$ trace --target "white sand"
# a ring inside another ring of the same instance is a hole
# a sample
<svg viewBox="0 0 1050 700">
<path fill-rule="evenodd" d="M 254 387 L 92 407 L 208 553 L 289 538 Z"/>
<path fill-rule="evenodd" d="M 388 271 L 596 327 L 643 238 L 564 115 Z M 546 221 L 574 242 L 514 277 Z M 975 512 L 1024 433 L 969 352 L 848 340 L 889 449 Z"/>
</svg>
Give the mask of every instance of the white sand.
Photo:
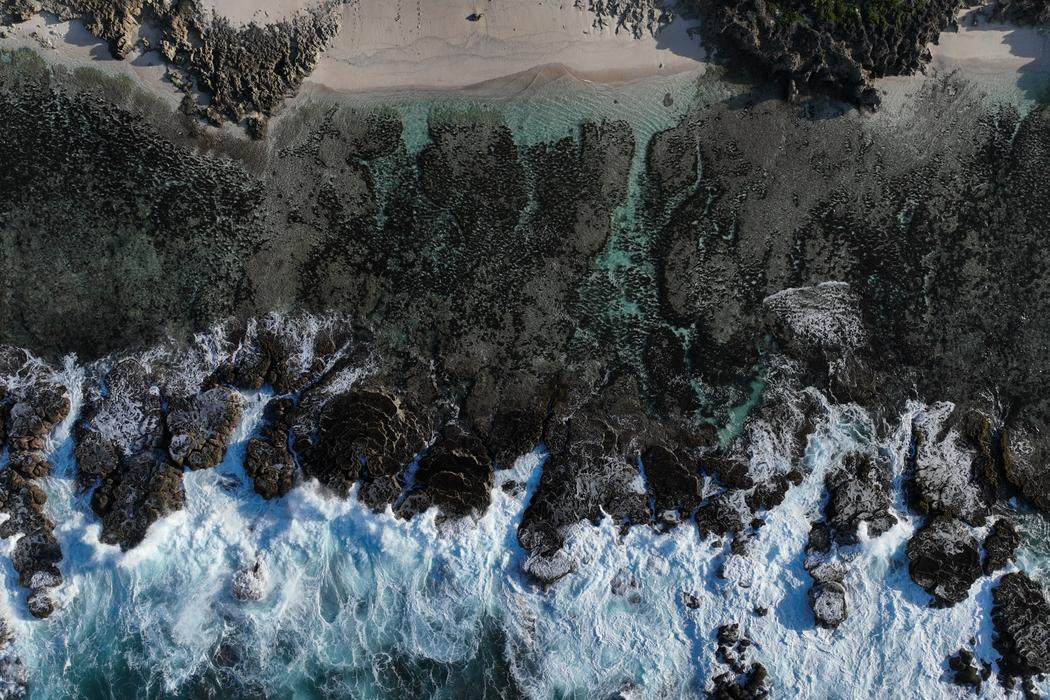
<svg viewBox="0 0 1050 700">
<path fill-rule="evenodd" d="M 362 0 L 343 9 L 343 28 L 309 80 L 312 86 L 342 92 L 364 92 L 406 89 L 459 89 L 482 85 L 522 85 L 521 80 L 505 81 L 508 76 L 545 73 L 569 73 L 581 79 L 605 82 L 621 82 L 651 75 L 665 75 L 702 70 L 705 53 L 698 40 L 687 35 L 689 23 L 678 19 L 657 36 L 636 39 L 627 32 L 594 28 L 594 15 L 575 8 L 570 0 Z M 482 16 L 477 22 L 466 19 L 475 12 Z"/>
<path fill-rule="evenodd" d="M 1050 30 L 1046 28 L 1019 27 L 998 23 L 989 23 L 978 10 L 965 10 L 959 14 L 959 31 L 942 33 L 938 44 L 931 46 L 933 56 L 932 65 L 937 70 L 960 70 L 965 73 L 980 75 L 1005 75 L 1013 73 L 1041 73 L 1050 74 Z"/>
</svg>

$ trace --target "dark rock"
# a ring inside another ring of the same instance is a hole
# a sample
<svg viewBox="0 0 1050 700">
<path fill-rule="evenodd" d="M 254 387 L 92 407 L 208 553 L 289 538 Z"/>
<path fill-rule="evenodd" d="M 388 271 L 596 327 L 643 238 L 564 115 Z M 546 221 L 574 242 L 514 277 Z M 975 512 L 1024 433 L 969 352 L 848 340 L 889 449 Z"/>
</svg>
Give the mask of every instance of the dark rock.
<svg viewBox="0 0 1050 700">
<path fill-rule="evenodd" d="M 1021 571 L 1004 575 L 993 592 L 992 618 L 995 630 L 994 645 L 1002 657 L 998 663 L 1005 674 L 1011 676 L 1027 676 L 1050 672 L 1050 605 L 1041 586 Z"/>
<path fill-rule="evenodd" d="M 664 513 L 671 512 L 675 514 L 690 513 L 700 505 L 701 484 L 698 469 L 688 458 L 684 458 L 661 446 L 654 446 L 646 450 L 641 457 L 648 490 L 653 503 L 654 515 L 659 521 Z"/>
<path fill-rule="evenodd" d="M 1001 517 L 994 524 L 984 540 L 984 548 L 986 555 L 984 563 L 984 572 L 989 575 L 1003 568 L 1013 559 L 1015 551 L 1021 542 L 1021 536 L 1013 522 L 1009 518 Z"/>
<path fill-rule="evenodd" d="M 712 498 L 697 510 L 695 517 L 701 537 L 705 538 L 711 535 L 722 537 L 731 532 L 737 532 L 743 529 L 745 521 L 741 508 L 735 503 L 731 493 L 723 493 Z"/>
<path fill-rule="evenodd" d="M 746 461 L 738 457 L 717 455 L 713 454 L 705 457 L 701 460 L 701 467 L 708 474 L 715 477 L 727 488 L 740 489 L 749 489 L 755 485 L 749 473 L 749 466 Z"/>
<path fill-rule="evenodd" d="M 982 576 L 980 545 L 967 526 L 958 520 L 938 515 L 926 523 L 913 537 L 906 547 L 909 561 L 909 572 L 913 581 L 935 597 L 939 603 L 951 606 L 966 599 L 973 583 Z"/>
<path fill-rule="evenodd" d="M 818 626 L 834 629 L 847 619 L 847 594 L 845 586 L 839 581 L 828 579 L 815 581 L 808 594 L 808 600 Z"/>
<path fill-rule="evenodd" d="M 193 470 L 214 468 L 222 461 L 228 442 L 240 420 L 243 411 L 240 395 L 226 388 L 214 388 L 189 398 L 173 401 L 166 419 L 170 435 L 168 454 L 175 466 L 186 466 Z"/>
<path fill-rule="evenodd" d="M 381 390 L 369 389 L 353 389 L 327 401 L 320 412 L 315 445 L 299 450 L 306 475 L 317 478 L 322 484 L 345 497 L 357 481 L 363 481 L 359 494 L 363 502 L 378 510 L 394 502 L 401 493 L 403 470 L 423 447 L 427 434 L 418 418 L 395 397 Z"/>
<path fill-rule="evenodd" d="M 948 658 L 948 666 L 953 673 L 952 677 L 955 684 L 961 686 L 966 686 L 980 689 L 987 677 L 983 675 L 983 669 L 978 667 L 977 660 L 973 652 L 966 649 L 959 649 L 957 653 Z"/>
<path fill-rule="evenodd" d="M 870 456 L 858 453 L 851 453 L 843 459 L 843 464 L 826 478 L 826 484 L 829 494 L 826 510 L 826 517 L 836 541 L 841 545 L 858 543 L 858 534 L 861 523 L 866 523 L 869 537 L 877 537 L 889 530 L 898 521 L 891 512 L 890 485 L 888 471 L 876 463 Z"/>
<path fill-rule="evenodd" d="M 421 457 L 414 477 L 415 483 L 398 512 L 408 518 L 432 505 L 438 506 L 443 518 L 456 518 L 483 514 L 489 505 L 493 483 L 493 464 L 481 440 L 457 425 L 451 424 L 443 429 L 436 440 Z"/>
<path fill-rule="evenodd" d="M 700 606 L 700 602 L 699 598 L 695 595 L 691 593 L 687 592 L 683 592 L 682 595 L 683 601 L 687 608 L 692 609 L 698 609 Z"/>
<path fill-rule="evenodd" d="M 68 415 L 71 405 L 68 395 L 64 388 L 46 383 L 33 385 L 10 409 L 7 437 L 10 445 L 10 466 L 28 478 L 46 477 L 50 472 L 50 462 L 45 453 L 46 439 L 57 425 Z"/>
<path fill-rule="evenodd" d="M 244 465 L 246 473 L 253 481 L 254 490 L 264 498 L 270 499 L 286 495 L 296 483 L 296 467 L 294 459 L 289 448 L 289 431 L 294 405 L 290 399 L 273 399 L 268 403 L 264 413 L 265 422 L 259 436 L 250 440 L 246 448 Z"/>
<path fill-rule="evenodd" d="M 984 492 L 974 473 L 974 463 L 980 456 L 961 429 L 961 417 L 947 405 L 937 403 L 913 421 L 914 446 L 909 486 L 910 505 L 921 514 L 954 516 L 974 525 L 982 525 L 988 512 Z"/>
<path fill-rule="evenodd" d="M 0 511 L 9 516 L 0 525 L 0 537 L 6 538 L 19 536 L 13 547 L 11 561 L 20 585 L 30 590 L 29 603 L 30 613 L 36 617 L 46 617 L 53 612 L 54 606 L 48 591 L 62 583 L 63 579 L 57 565 L 63 558 L 60 546 L 53 533 L 54 523 L 43 510 L 47 497 L 41 488 L 13 469 L 0 470 Z"/>
<path fill-rule="evenodd" d="M 93 494 L 91 501 L 92 509 L 100 516 L 102 524 L 101 542 L 118 545 L 125 551 L 137 545 L 143 540 L 150 525 L 162 517 L 182 508 L 186 502 L 182 479 L 182 470 L 168 462 L 163 454 L 153 452 L 143 452 L 121 463 L 119 467 L 108 474 Z"/>
<path fill-rule="evenodd" d="M 826 522 L 822 521 L 812 522 L 808 536 L 806 548 L 807 552 L 813 552 L 825 554 L 830 552 L 832 544 L 830 528 Z"/>
</svg>

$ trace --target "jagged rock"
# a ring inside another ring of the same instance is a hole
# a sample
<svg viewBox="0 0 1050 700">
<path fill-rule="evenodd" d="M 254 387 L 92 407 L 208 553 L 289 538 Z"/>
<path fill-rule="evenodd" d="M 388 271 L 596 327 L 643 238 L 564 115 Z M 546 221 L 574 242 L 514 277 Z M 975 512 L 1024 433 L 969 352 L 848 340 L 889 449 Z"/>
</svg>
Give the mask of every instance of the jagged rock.
<svg viewBox="0 0 1050 700">
<path fill-rule="evenodd" d="M 990 677 L 991 669 L 990 664 L 986 663 L 979 667 L 974 653 L 970 650 L 961 648 L 953 655 L 948 658 L 948 665 L 953 673 L 952 678 L 955 685 L 980 689 L 985 681 Z"/>
<path fill-rule="evenodd" d="M 953 20 L 958 4 L 955 0 L 939 0 L 917 4 L 863 3 L 844 10 L 821 3 L 797 2 L 786 5 L 752 0 L 725 0 L 718 2 L 691 0 L 687 5 L 702 11 L 704 36 L 710 44 L 727 50 L 741 68 L 754 72 L 763 78 L 775 78 L 812 91 L 828 93 L 861 106 L 877 106 L 881 99 L 872 84 L 874 77 L 914 73 L 931 58 L 927 47 Z"/>
<path fill-rule="evenodd" d="M 172 402 L 167 418 L 167 423 L 170 434 L 168 453 L 175 466 L 187 466 L 193 470 L 213 468 L 222 461 L 229 439 L 239 423 L 243 410 L 240 395 L 226 388 L 215 388 L 188 398 Z"/>
<path fill-rule="evenodd" d="M 1007 480 L 1020 491 L 1022 495 L 1031 502 L 1045 514 L 1050 514 L 1050 471 L 1045 468 L 1044 448 L 1039 442 L 1024 434 L 1021 430 L 1003 428 L 1001 439 L 1003 469 Z"/>
<path fill-rule="evenodd" d="M 662 446 L 652 446 L 643 453 L 642 460 L 648 490 L 653 503 L 654 515 L 658 521 L 663 520 L 666 514 L 671 514 L 671 521 L 676 522 L 680 513 L 689 513 L 699 506 L 701 498 L 701 484 L 698 469 L 689 460 Z"/>
<path fill-rule="evenodd" d="M 564 438 L 544 464 L 539 484 L 526 509 L 518 530 L 519 544 L 540 562 L 560 551 L 569 528 L 582 521 L 597 525 L 606 515 L 625 529 L 632 523 L 650 522 L 650 511 L 645 492 L 638 490 L 639 470 L 617 454 L 616 434 L 601 420 L 589 425 L 574 425 L 575 435 Z M 568 566 L 560 563 L 556 570 L 567 572 Z M 535 573 L 527 566 L 526 571 L 535 577 Z"/>
<path fill-rule="evenodd" d="M 841 545 L 857 543 L 860 524 L 866 523 L 869 537 L 877 537 L 890 529 L 898 521 L 890 511 L 891 503 L 889 492 L 890 485 L 888 472 L 877 464 L 870 456 L 858 453 L 851 453 L 844 458 L 842 465 L 828 476 L 825 481 L 829 494 L 826 510 L 826 517 L 836 541 Z"/>
<path fill-rule="evenodd" d="M 28 478 L 37 478 L 50 474 L 50 462 L 44 451 L 47 437 L 52 431 L 68 414 L 71 407 L 68 395 L 63 387 L 47 384 L 33 386 L 24 393 L 23 397 L 11 407 L 7 437 L 10 445 L 10 466 Z"/>
<path fill-rule="evenodd" d="M 303 454 L 305 474 L 316 478 L 325 486 L 346 497 L 356 481 L 363 481 L 359 495 L 362 501 L 373 508 L 380 509 L 395 501 L 401 493 L 403 471 L 425 444 L 426 433 L 418 418 L 401 404 L 400 400 L 381 390 L 367 389 L 354 389 L 326 401 L 320 413 L 315 444 Z"/>
<path fill-rule="evenodd" d="M 119 467 L 108 474 L 93 494 L 91 501 L 92 509 L 100 516 L 102 524 L 101 542 L 118 545 L 125 551 L 137 545 L 143 540 L 150 525 L 162 517 L 180 509 L 185 506 L 185 493 L 182 480 L 182 470 L 169 463 L 161 453 L 143 452 L 125 461 Z"/>
<path fill-rule="evenodd" d="M 1041 586 L 1021 571 L 1004 575 L 992 593 L 993 601 L 992 618 L 995 630 L 994 645 L 1002 657 L 999 662 L 1000 667 L 1007 675 L 1026 676 L 1050 672 L 1050 605 Z"/>
<path fill-rule="evenodd" d="M 54 523 L 43 510 L 47 498 L 42 489 L 15 470 L 3 468 L 0 472 L 0 511 L 9 516 L 0 525 L 0 537 L 6 538 L 18 536 L 13 548 L 11 559 L 13 567 L 18 574 L 19 585 L 30 589 L 29 611 L 36 617 L 48 617 L 54 608 L 47 590 L 63 583 L 63 578 L 57 566 L 63 557 L 60 546 L 53 533 Z"/>
<path fill-rule="evenodd" d="M 586 0 L 586 9 L 595 15 L 593 24 L 596 29 L 603 29 L 611 24 L 616 34 L 622 30 L 628 32 L 637 39 L 647 36 L 656 36 L 673 18 L 672 13 L 660 4 L 659 0 Z M 585 7 L 584 0 L 575 0 L 574 6 L 581 9 Z"/>
<path fill-rule="evenodd" d="M 1021 542 L 1021 536 L 1013 522 L 1007 518 L 1001 517 L 996 521 L 984 540 L 984 548 L 986 555 L 984 563 L 985 574 L 990 575 L 1003 568 L 1013 559 L 1015 551 Z"/>
<path fill-rule="evenodd" d="M 846 588 L 841 582 L 833 580 L 822 580 L 814 583 L 808 594 L 808 600 L 817 624 L 822 627 L 829 628 L 837 628 L 847 617 L 847 605 Z"/>
<path fill-rule="evenodd" d="M 551 585 L 576 570 L 576 562 L 563 551 L 559 549 L 551 554 L 537 554 L 529 556 L 523 564 L 523 571 L 538 583 L 547 586 Z"/>
<path fill-rule="evenodd" d="M 22 21 L 44 8 L 64 20 L 81 19 L 89 32 L 107 42 L 113 56 L 121 60 L 128 57 L 138 41 L 140 29 L 147 23 L 160 34 L 158 51 L 180 74 L 176 82 L 187 90 L 198 88 L 210 96 L 209 104 L 198 109 L 200 115 L 218 124 L 229 119 L 237 123 L 246 117 L 269 116 L 288 95 L 294 94 L 338 30 L 340 16 L 333 3 L 325 3 L 303 10 L 286 20 L 263 26 L 253 23 L 239 27 L 196 0 L 174 3 L 157 0 L 128 0 L 124 2 L 97 0 L 4 0 L 0 5 L 0 22 Z"/>
<path fill-rule="evenodd" d="M 242 601 L 260 601 L 265 597 L 266 589 L 266 571 L 261 560 L 256 560 L 253 565 L 236 570 L 231 581 L 231 590 L 234 597 Z"/>
<path fill-rule="evenodd" d="M 255 491 L 264 498 L 270 499 L 286 495 L 295 484 L 297 475 L 295 462 L 289 447 L 289 431 L 294 405 L 290 399 L 273 399 L 267 404 L 264 415 L 266 423 L 262 429 L 259 437 L 253 438 L 248 442 L 245 455 L 245 471 L 252 480 Z"/>
<path fill-rule="evenodd" d="M 721 538 L 731 532 L 737 532 L 743 529 L 745 521 L 742 510 L 735 501 L 733 494 L 729 492 L 715 496 L 697 510 L 695 517 L 701 537 L 705 538 L 712 534 Z"/>
<path fill-rule="evenodd" d="M 921 514 L 954 516 L 974 525 L 982 525 L 987 514 L 984 491 L 974 471 L 974 464 L 981 456 L 960 429 L 959 418 L 951 405 L 942 403 L 930 407 L 913 420 L 914 455 L 911 461 L 911 470 L 908 495 L 911 506 Z"/>
<path fill-rule="evenodd" d="M 407 518 L 424 511 L 431 505 L 438 506 L 443 518 L 460 518 L 471 514 L 478 515 L 483 514 L 489 505 L 493 480 L 493 464 L 481 440 L 458 425 L 451 424 L 443 429 L 434 444 L 430 446 L 420 459 L 415 475 L 415 484 L 398 511 Z"/>
<path fill-rule="evenodd" d="M 682 596 L 685 606 L 689 609 L 698 609 L 700 606 L 700 599 L 695 595 L 691 593 L 687 592 L 682 592 Z"/>
<path fill-rule="evenodd" d="M 913 581 L 935 597 L 940 604 L 953 605 L 966 599 L 973 583 L 982 576 L 980 545 L 966 525 L 958 520 L 943 516 L 938 516 L 929 520 L 913 537 L 906 547 L 909 561 L 909 572 Z"/>
</svg>

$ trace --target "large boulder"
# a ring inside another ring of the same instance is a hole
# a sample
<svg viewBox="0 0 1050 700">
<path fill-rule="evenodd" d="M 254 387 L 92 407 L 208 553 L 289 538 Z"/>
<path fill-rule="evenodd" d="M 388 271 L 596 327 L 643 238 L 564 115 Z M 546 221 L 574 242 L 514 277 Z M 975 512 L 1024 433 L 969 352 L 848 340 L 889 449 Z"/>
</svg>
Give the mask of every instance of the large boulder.
<svg viewBox="0 0 1050 700">
<path fill-rule="evenodd" d="M 870 456 L 858 453 L 851 453 L 844 458 L 842 465 L 825 479 L 829 497 L 826 508 L 826 517 L 836 540 L 839 544 L 853 544 L 857 542 L 861 523 L 865 523 L 869 537 L 876 537 L 888 531 L 898 520 L 891 512 L 890 485 L 888 471 L 875 462 Z"/>
<path fill-rule="evenodd" d="M 287 494 L 295 484 L 297 475 L 296 465 L 289 446 L 289 430 L 295 405 L 289 398 L 272 399 L 266 406 L 264 417 L 266 421 L 258 436 L 250 440 L 246 448 L 244 467 L 248 475 L 253 481 L 255 491 L 264 498 L 270 499 Z"/>
<path fill-rule="evenodd" d="M 228 442 L 239 422 L 243 411 L 240 395 L 229 389 L 220 387 L 211 389 L 189 397 L 173 401 L 167 416 L 167 424 L 170 435 L 168 450 L 169 457 L 176 466 L 186 466 L 194 470 L 213 468 L 222 461 Z"/>
<path fill-rule="evenodd" d="M 984 548 L 986 555 L 984 566 L 985 573 L 989 575 L 1003 568 L 1013 559 L 1015 551 L 1021 542 L 1021 536 L 1013 522 L 1005 517 L 1000 517 L 994 524 L 984 540 Z"/>
<path fill-rule="evenodd" d="M 118 545 L 124 551 L 137 545 L 143 540 L 150 525 L 162 517 L 183 508 L 185 504 L 185 494 L 182 478 L 182 470 L 168 462 L 164 454 L 157 452 L 143 452 L 125 461 L 108 475 L 94 492 L 91 501 L 92 509 L 100 516 L 102 523 L 101 542 Z"/>
<path fill-rule="evenodd" d="M 407 517 L 423 512 L 433 505 L 439 508 L 442 518 L 457 518 L 484 513 L 489 504 L 493 482 L 493 464 L 485 446 L 479 438 L 457 425 L 451 424 L 443 429 L 434 444 L 429 447 L 420 459 L 414 477 L 413 487 L 399 508 L 399 513 Z"/>
<path fill-rule="evenodd" d="M 938 516 L 929 520 L 913 537 L 906 548 L 911 578 L 920 586 L 936 598 L 938 603 L 949 606 L 962 601 L 968 597 L 971 586 L 982 576 L 980 545 L 967 526 L 959 520 L 943 516 Z"/>
<path fill-rule="evenodd" d="M 1050 672 L 1050 605 L 1041 586 L 1023 572 L 1015 572 L 1004 575 L 993 592 L 992 618 L 995 631 L 994 646 L 1001 655 L 999 665 L 1008 675 L 1025 676 Z"/>
<path fill-rule="evenodd" d="M 328 400 L 320 411 L 315 442 L 305 454 L 305 473 L 345 497 L 356 482 L 362 482 L 359 494 L 362 501 L 377 510 L 391 504 L 400 496 L 404 469 L 423 448 L 428 434 L 418 417 L 392 395 L 380 389 L 352 389 Z"/>
</svg>

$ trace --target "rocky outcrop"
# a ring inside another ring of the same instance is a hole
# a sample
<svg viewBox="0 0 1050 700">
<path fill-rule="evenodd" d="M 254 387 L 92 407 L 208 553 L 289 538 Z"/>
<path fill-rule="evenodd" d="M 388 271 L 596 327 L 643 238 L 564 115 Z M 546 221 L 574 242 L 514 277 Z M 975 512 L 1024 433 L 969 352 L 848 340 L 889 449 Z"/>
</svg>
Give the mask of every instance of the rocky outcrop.
<svg viewBox="0 0 1050 700">
<path fill-rule="evenodd" d="M 673 15 L 657 0 L 585 0 L 574 0 L 575 7 L 587 10 L 595 15 L 594 27 L 600 30 L 611 26 L 615 32 L 625 31 L 639 39 L 645 36 L 656 36 L 672 19 Z"/>
<path fill-rule="evenodd" d="M 167 425 L 170 436 L 168 442 L 168 454 L 174 466 L 185 466 L 193 470 L 213 468 L 222 461 L 228 443 L 241 418 L 242 408 L 240 395 L 227 388 L 215 388 L 171 403 L 167 416 Z"/>
<path fill-rule="evenodd" d="M 396 397 L 381 389 L 354 389 L 329 399 L 320 411 L 313 445 L 296 446 L 303 460 L 304 473 L 345 497 L 356 482 L 361 482 L 359 496 L 363 502 L 377 510 L 391 504 L 401 495 L 404 484 L 404 470 L 424 446 L 429 434 L 418 417 Z"/>
<path fill-rule="evenodd" d="M 1004 575 L 992 593 L 993 601 L 992 617 L 995 631 L 994 644 L 1001 657 L 999 665 L 1002 672 L 1011 676 L 1027 676 L 1050 672 L 1050 605 L 1041 586 L 1021 571 Z"/>
<path fill-rule="evenodd" d="M 96 485 L 90 504 L 102 523 L 101 541 L 128 550 L 141 542 L 151 524 L 184 506 L 183 468 L 206 469 L 219 465 L 242 412 L 240 396 L 228 388 L 216 387 L 201 392 L 201 384 L 212 371 L 208 360 L 194 354 L 164 347 L 118 359 L 111 366 L 97 365 L 87 388 L 86 405 L 76 429 L 76 454 L 79 484 L 86 489 Z"/>
<path fill-rule="evenodd" d="M 132 548 L 143 540 L 149 527 L 159 519 L 182 508 L 185 503 L 185 492 L 182 480 L 182 470 L 169 463 L 163 453 L 143 452 L 123 461 L 118 469 L 111 471 L 92 494 L 91 505 L 103 524 L 100 539 L 103 543 L 119 545 L 123 551 Z"/>
<path fill-rule="evenodd" d="M 891 511 L 889 471 L 867 454 L 851 453 L 845 457 L 841 466 L 826 477 L 826 486 L 829 496 L 826 508 L 826 518 L 837 542 L 842 545 L 855 544 L 859 540 L 858 535 L 861 524 L 865 525 L 868 536 L 874 538 L 886 532 L 898 521 Z"/>
<path fill-rule="evenodd" d="M 1016 429 L 1003 429 L 1001 440 L 1003 470 L 1007 481 L 1013 486 L 1028 500 L 1045 514 L 1050 514 L 1050 470 L 1045 469 L 1045 457 L 1048 452 L 1047 447 L 1022 428 Z"/>
<path fill-rule="evenodd" d="M 257 560 L 252 564 L 239 569 L 234 574 L 231 581 L 231 594 L 238 600 L 248 602 L 256 602 L 261 600 L 265 597 L 267 586 L 267 579 L 266 570 L 261 560 Z"/>
<path fill-rule="evenodd" d="M 654 520 L 659 524 L 670 525 L 678 523 L 683 516 L 693 512 L 701 503 L 702 484 L 696 461 L 684 455 L 680 455 L 662 446 L 652 446 L 641 455 L 647 489 L 652 502 Z"/>
<path fill-rule="evenodd" d="M 992 19 L 1004 20 L 1020 24 L 1033 25 L 1041 25 L 1050 23 L 1050 4 L 1045 0 L 997 0 L 993 5 Z"/>
<path fill-rule="evenodd" d="M 262 26 L 254 23 L 238 27 L 195 0 L 173 3 L 162 0 L 6 0 L 0 4 L 0 23 L 22 22 L 41 11 L 49 11 L 64 20 L 81 19 L 89 32 L 106 41 L 114 58 L 125 60 L 138 48 L 157 50 L 170 65 L 169 78 L 174 85 L 188 94 L 183 107 L 216 124 L 229 120 L 239 122 L 246 119 L 254 134 L 261 135 L 261 127 L 288 95 L 295 93 L 339 29 L 339 14 L 333 1 L 300 11 L 289 19 Z M 140 33 L 160 35 L 156 45 L 140 41 Z M 191 97 L 199 91 L 210 97 L 202 107 Z"/>
<path fill-rule="evenodd" d="M 70 401 L 65 388 L 43 382 L 28 389 L 10 408 L 7 435 L 10 447 L 10 466 L 27 478 L 32 479 L 47 476 L 50 472 L 50 462 L 45 452 L 47 438 L 53 430 L 70 412 Z"/>
<path fill-rule="evenodd" d="M 255 491 L 264 498 L 271 499 L 286 495 L 297 482 L 297 467 L 289 446 L 289 434 L 295 402 L 287 398 L 272 399 L 267 405 L 264 414 L 265 423 L 258 436 L 251 439 L 247 444 L 244 465 L 246 473 L 252 479 Z"/>
<path fill-rule="evenodd" d="M 715 674 L 707 696 L 720 700 L 763 700 L 771 696 L 772 686 L 766 668 L 759 662 L 752 661 L 751 641 L 741 634 L 738 624 L 725 624 L 718 629 L 717 638 L 716 661 L 729 669 Z"/>
<path fill-rule="evenodd" d="M 1000 517 L 995 522 L 984 539 L 983 548 L 985 553 L 984 566 L 985 575 L 990 575 L 1003 568 L 1014 558 L 1014 554 L 1021 542 L 1021 536 L 1015 524 L 1008 517 Z"/>
<path fill-rule="evenodd" d="M 988 511 L 987 497 L 989 472 L 985 470 L 978 471 L 974 468 L 985 464 L 984 455 L 973 442 L 973 434 L 966 430 L 967 422 L 960 412 L 946 404 L 935 404 L 913 420 L 913 455 L 910 459 L 909 500 L 913 509 L 924 515 L 944 515 L 959 518 L 977 526 L 983 523 Z"/>
<path fill-rule="evenodd" d="M 972 586 L 982 575 L 980 544 L 965 524 L 958 520 L 943 516 L 937 516 L 928 521 L 913 537 L 907 545 L 909 572 L 913 581 L 935 597 L 938 603 L 947 606 L 953 605 L 966 599 Z"/>
<path fill-rule="evenodd" d="M 948 666 L 952 673 L 952 679 L 955 685 L 973 688 L 980 691 L 984 683 L 990 678 L 992 670 L 991 664 L 987 662 L 980 663 L 974 652 L 968 649 L 961 648 L 955 654 L 950 656 L 947 661 Z"/>
<path fill-rule="evenodd" d="M 0 538 L 17 537 L 11 556 L 12 565 L 18 576 L 19 585 L 30 590 L 27 603 L 30 614 L 38 618 L 48 617 L 55 610 L 55 603 L 49 590 L 63 583 L 63 577 L 57 565 L 63 558 L 60 546 L 54 534 L 55 523 L 45 512 L 47 497 L 41 488 L 16 470 L 3 468 L 0 472 L 0 509 L 7 517 L 0 525 Z"/>
<path fill-rule="evenodd" d="M 493 463 L 481 440 L 458 425 L 452 424 L 442 429 L 434 443 L 426 449 L 413 476 L 414 484 L 397 511 L 408 518 L 435 505 L 440 511 L 440 519 L 454 519 L 472 515 L 478 516 L 484 513 L 489 505 L 493 483 Z"/>
<path fill-rule="evenodd" d="M 54 534 L 55 523 L 46 512 L 47 495 L 36 481 L 50 473 L 49 441 L 56 426 L 68 416 L 71 406 L 69 394 L 45 365 L 31 358 L 28 353 L 0 345 L 0 422 L 4 423 L 8 450 L 8 463 L 0 472 L 0 514 L 5 516 L 0 524 L 0 538 L 16 538 L 11 548 L 10 558 L 20 586 L 28 589 L 27 608 L 35 618 L 46 618 L 54 612 L 56 604 L 51 590 L 64 583 L 58 566 L 63 557 L 60 545 Z M 0 452 L 5 447 L 0 439 Z"/>
<path fill-rule="evenodd" d="M 825 92 L 859 105 L 876 107 L 881 100 L 871 81 L 877 77 L 915 73 L 931 58 L 927 46 L 954 21 L 954 12 L 959 6 L 958 0 L 940 0 L 911 4 L 876 1 L 852 5 L 811 2 L 806 0 L 771 2 L 759 0 L 728 0 L 721 2 L 690 0 L 690 4 L 703 14 L 705 40 L 728 51 L 738 67 L 763 77 L 788 81 L 798 89 Z"/>
</svg>

